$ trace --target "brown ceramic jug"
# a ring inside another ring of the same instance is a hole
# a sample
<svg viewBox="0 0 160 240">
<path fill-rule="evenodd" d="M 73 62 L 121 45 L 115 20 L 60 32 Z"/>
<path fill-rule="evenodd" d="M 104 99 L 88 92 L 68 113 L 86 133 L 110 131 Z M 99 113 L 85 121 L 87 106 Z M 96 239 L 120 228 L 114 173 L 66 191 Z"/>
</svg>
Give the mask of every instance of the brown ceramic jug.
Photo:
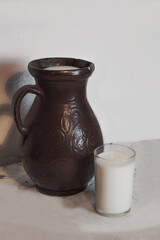
<svg viewBox="0 0 160 240">
<path fill-rule="evenodd" d="M 14 98 L 14 116 L 18 129 L 23 136 L 20 142 L 23 166 L 30 177 L 36 185 L 39 191 L 46 194 L 62 196 L 75 194 L 85 189 L 89 180 L 93 177 L 94 170 L 93 157 L 93 153 L 94 149 L 103 143 L 100 127 L 94 114 L 86 98 L 86 89 L 87 81 L 94 70 L 94 64 L 90 62 L 83 60 L 71 58 L 48 58 L 31 61 L 28 66 L 29 71 L 36 81 L 36 85 L 28 85 L 21 88 L 16 94 Z M 23 98 L 28 92 L 37 95 L 27 116 L 23 124 L 20 115 L 20 105 Z M 43 69 L 51 66 L 73 66 L 77 68 L 68 70 L 53 70 L 45 70 Z"/>
</svg>

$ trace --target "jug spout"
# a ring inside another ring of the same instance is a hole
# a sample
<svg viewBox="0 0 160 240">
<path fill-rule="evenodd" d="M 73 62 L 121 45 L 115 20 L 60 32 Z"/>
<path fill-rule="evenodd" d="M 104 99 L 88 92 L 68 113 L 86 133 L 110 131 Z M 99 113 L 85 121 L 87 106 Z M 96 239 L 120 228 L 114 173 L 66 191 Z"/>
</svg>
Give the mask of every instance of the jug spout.
<svg viewBox="0 0 160 240">
<path fill-rule="evenodd" d="M 47 81 L 53 81 L 60 80 L 58 81 L 71 80 L 82 80 L 82 79 L 90 77 L 93 72 L 95 68 L 94 64 L 91 62 L 79 59 L 71 58 L 47 58 L 43 59 L 40 59 L 31 61 L 28 65 L 28 69 L 32 76 L 36 78 L 37 81 L 37 78 L 42 81 L 42 80 Z M 60 70 L 51 70 L 47 70 L 51 67 L 55 67 L 53 66 L 62 66 L 64 67 Z M 68 66 L 76 68 L 75 69 L 71 69 L 69 70 Z M 66 70 L 65 68 L 66 65 Z"/>
<path fill-rule="evenodd" d="M 47 98 L 51 99 L 56 102 L 78 101 L 86 98 L 86 89 L 87 81 L 89 77 L 95 69 L 94 64 L 90 62 L 78 59 L 70 58 L 49 58 L 47 59 L 43 59 L 35 60 L 29 63 L 28 68 L 33 77 L 35 77 L 36 82 L 43 91 L 46 97 Z"/>
</svg>

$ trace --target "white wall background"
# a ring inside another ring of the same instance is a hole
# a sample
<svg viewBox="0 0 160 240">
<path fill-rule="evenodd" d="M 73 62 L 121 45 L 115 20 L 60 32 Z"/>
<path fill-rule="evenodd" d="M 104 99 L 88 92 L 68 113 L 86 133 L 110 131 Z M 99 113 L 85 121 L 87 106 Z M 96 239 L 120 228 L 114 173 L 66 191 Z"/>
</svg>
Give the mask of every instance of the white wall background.
<svg viewBox="0 0 160 240">
<path fill-rule="evenodd" d="M 68 56 L 86 59 L 94 62 L 96 66 L 96 71 L 90 79 L 88 85 L 88 98 L 97 116 L 102 128 L 105 142 L 116 141 L 123 141 L 156 138 L 160 138 L 160 1 L 148 0 L 103 0 L 14 0 L 0 0 L 0 58 L 22 58 L 26 63 L 31 60 L 37 58 L 53 56 Z"/>
</svg>

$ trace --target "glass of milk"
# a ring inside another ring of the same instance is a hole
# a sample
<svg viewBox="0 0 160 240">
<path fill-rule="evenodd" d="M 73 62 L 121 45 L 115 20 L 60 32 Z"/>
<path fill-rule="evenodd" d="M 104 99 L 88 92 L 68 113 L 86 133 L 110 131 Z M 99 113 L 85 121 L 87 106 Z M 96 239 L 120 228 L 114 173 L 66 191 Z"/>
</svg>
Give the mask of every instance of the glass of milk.
<svg viewBox="0 0 160 240">
<path fill-rule="evenodd" d="M 115 217 L 122 216 L 126 214 L 130 211 L 131 207 L 133 190 L 133 185 L 135 165 L 135 158 L 136 152 L 131 148 L 123 145 L 115 144 L 106 144 L 95 149 L 94 153 L 95 165 L 95 206 L 98 213 L 105 216 L 111 217 Z"/>
</svg>

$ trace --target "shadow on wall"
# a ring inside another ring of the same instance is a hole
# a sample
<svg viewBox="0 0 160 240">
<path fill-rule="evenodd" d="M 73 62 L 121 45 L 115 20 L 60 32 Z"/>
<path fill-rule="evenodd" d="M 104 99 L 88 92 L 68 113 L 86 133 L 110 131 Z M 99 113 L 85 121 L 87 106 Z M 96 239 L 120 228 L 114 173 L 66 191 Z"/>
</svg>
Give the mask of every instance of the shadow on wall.
<svg viewBox="0 0 160 240">
<path fill-rule="evenodd" d="M 30 75 L 26 69 L 24 68 L 23 64 L 18 61 L 0 60 L 0 165 L 4 165 L 20 161 L 19 160 L 19 140 L 20 136 L 14 122 L 13 118 L 11 102 L 14 95 L 17 90 L 21 87 L 28 84 L 35 84 L 34 79 Z M 28 94 L 24 98 L 21 105 L 21 111 L 22 119 L 24 119 L 34 99 L 34 95 Z"/>
</svg>

